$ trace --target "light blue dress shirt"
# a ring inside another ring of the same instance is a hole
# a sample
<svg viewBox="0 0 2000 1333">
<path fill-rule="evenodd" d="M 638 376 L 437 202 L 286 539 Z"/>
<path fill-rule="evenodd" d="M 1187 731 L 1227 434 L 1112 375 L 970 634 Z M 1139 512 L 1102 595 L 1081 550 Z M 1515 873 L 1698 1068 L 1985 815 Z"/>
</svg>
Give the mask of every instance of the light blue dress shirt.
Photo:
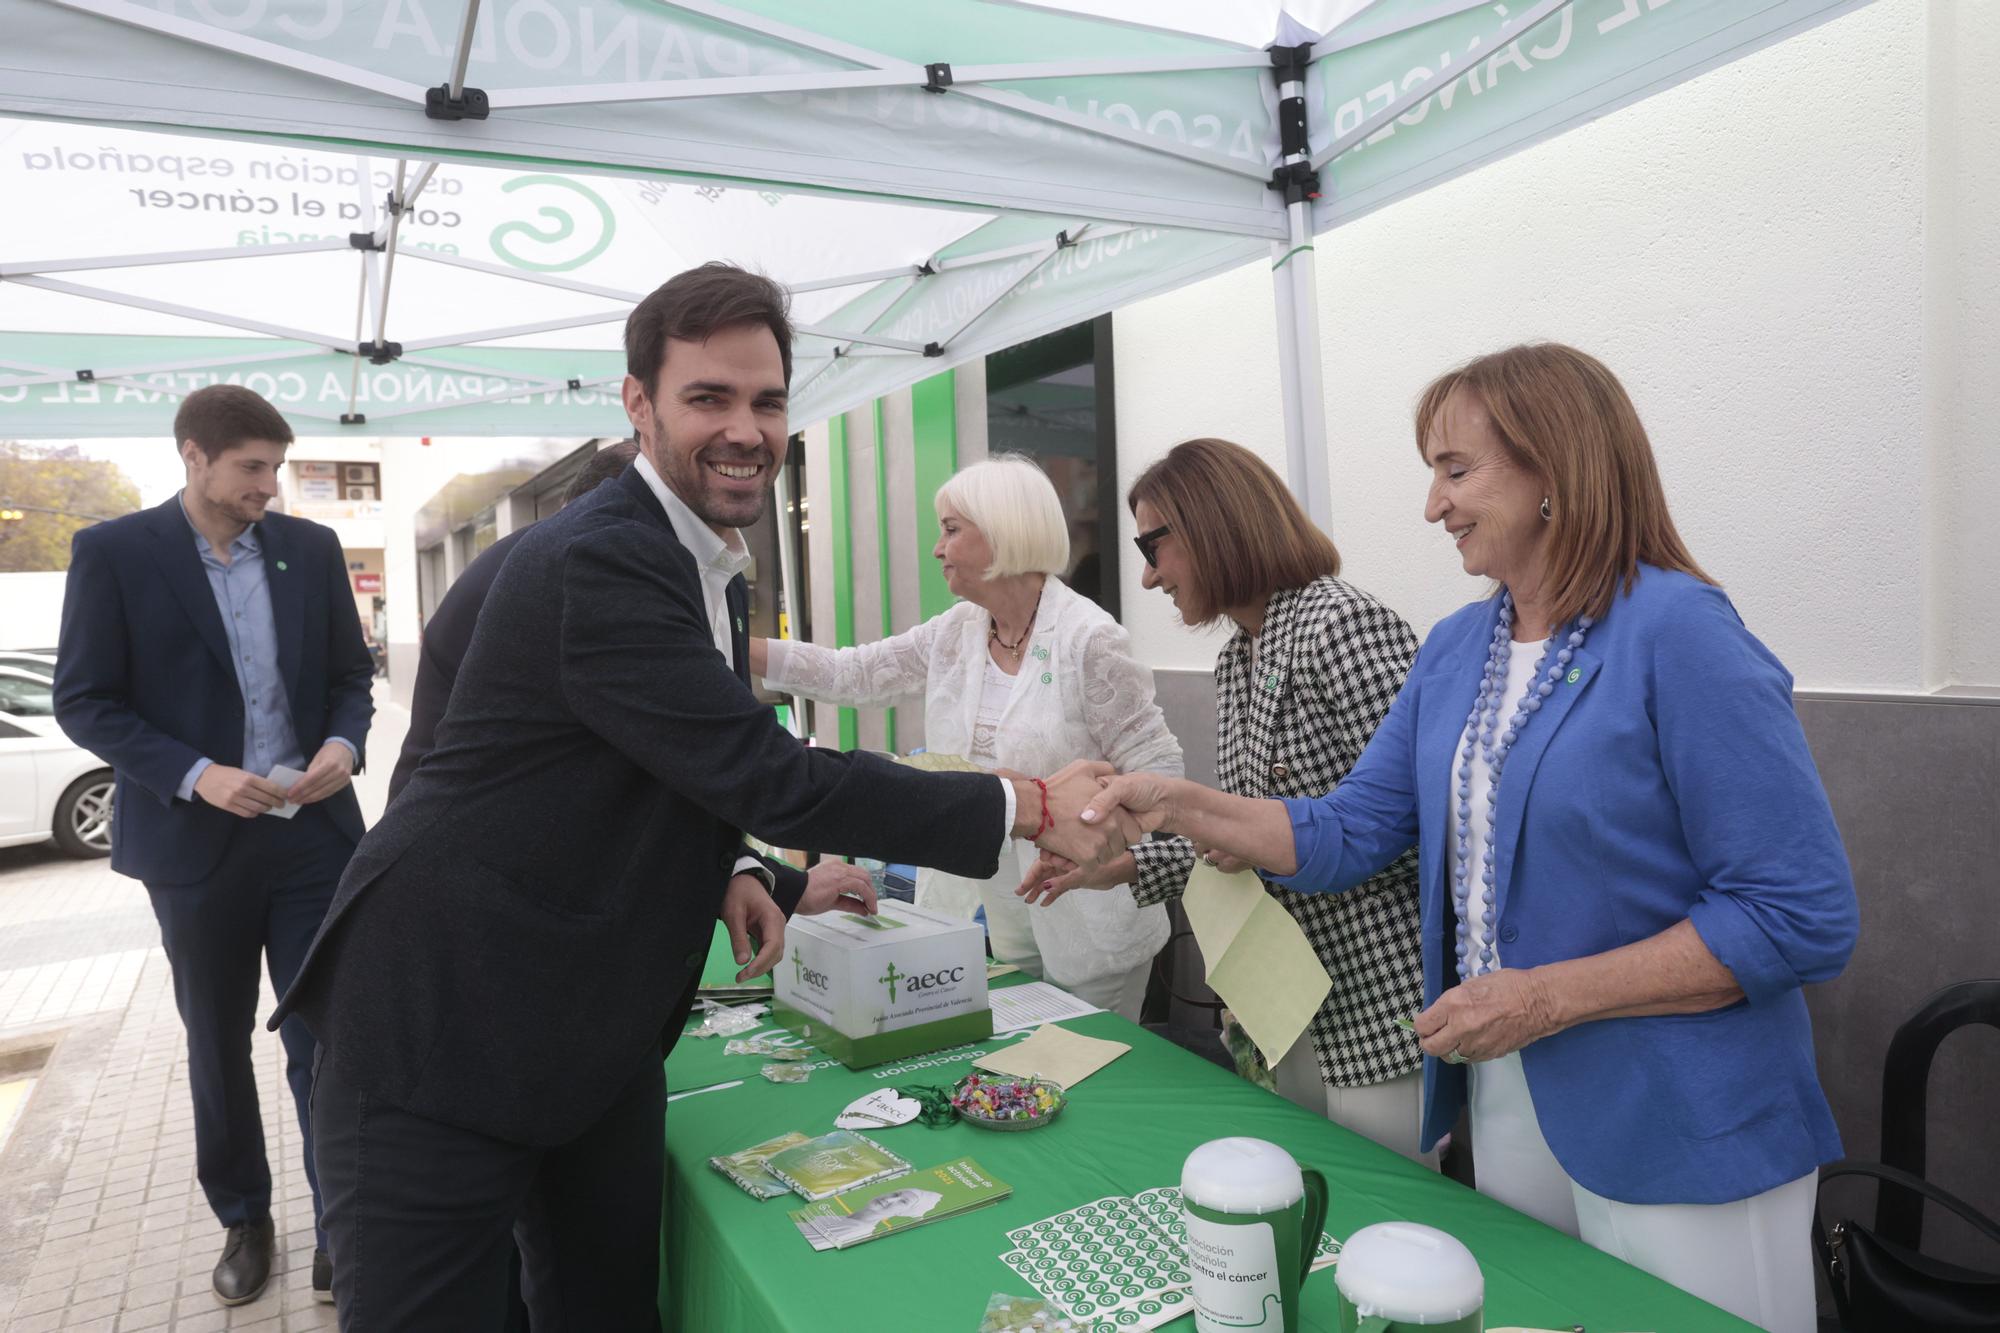
<svg viewBox="0 0 2000 1333">
<path fill-rule="evenodd" d="M 181 504 L 221 617 L 240 691 L 245 702 L 242 769 L 265 777 L 278 765 L 301 771 L 308 767 L 293 727 L 288 697 L 280 674 L 275 624 L 261 544 L 254 525 L 243 530 L 230 545 L 231 559 L 226 564 L 187 516 L 184 497 Z M 191 766 L 177 790 L 180 800 L 193 800 L 196 781 L 214 761 L 204 756 Z M 352 764 L 358 764 L 358 748 L 344 737 L 328 737 L 349 749 Z"/>
</svg>

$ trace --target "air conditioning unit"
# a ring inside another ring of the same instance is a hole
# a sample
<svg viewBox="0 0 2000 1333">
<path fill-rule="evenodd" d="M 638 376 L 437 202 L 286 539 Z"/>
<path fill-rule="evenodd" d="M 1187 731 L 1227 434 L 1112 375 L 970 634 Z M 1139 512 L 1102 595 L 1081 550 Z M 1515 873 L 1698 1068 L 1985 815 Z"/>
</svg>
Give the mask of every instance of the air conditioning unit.
<svg viewBox="0 0 2000 1333">
<path fill-rule="evenodd" d="M 346 499 L 350 501 L 372 501 L 376 499 L 373 486 L 365 485 L 348 485 L 346 489 Z"/>
</svg>

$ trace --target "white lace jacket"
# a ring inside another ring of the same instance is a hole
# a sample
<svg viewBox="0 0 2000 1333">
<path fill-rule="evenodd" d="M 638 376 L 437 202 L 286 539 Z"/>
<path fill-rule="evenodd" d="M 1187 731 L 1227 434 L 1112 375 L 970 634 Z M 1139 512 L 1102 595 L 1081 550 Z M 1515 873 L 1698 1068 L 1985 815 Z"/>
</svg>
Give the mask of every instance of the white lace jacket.
<svg viewBox="0 0 2000 1333">
<path fill-rule="evenodd" d="M 1005 708 L 993 749 L 1000 767 L 1043 777 L 1076 758 L 1106 760 L 1122 771 L 1151 771 L 1180 776 L 1183 754 L 1155 702 L 1152 672 L 1132 656 L 1128 633 L 1102 609 L 1051 577 L 1045 587 L 1018 682 Z M 934 752 L 968 755 L 987 662 L 988 614 L 975 604 L 963 602 L 902 634 L 863 646 L 836 650 L 792 641 L 772 641 L 767 685 L 845 707 L 878 707 L 921 692 L 925 700 L 925 745 Z M 1133 968 L 1150 959 L 1168 939 L 1168 923 L 1163 907 L 1136 907 L 1128 885 L 1107 892 L 1066 894 L 1050 907 L 1032 909 L 1031 922 L 1048 977 L 1060 983 L 1088 981 Z M 918 902 L 969 919 L 980 903 L 981 884 L 923 868 L 918 881 Z M 1036 857 L 1031 843 L 1017 839 L 987 887 L 1011 895 Z"/>
</svg>

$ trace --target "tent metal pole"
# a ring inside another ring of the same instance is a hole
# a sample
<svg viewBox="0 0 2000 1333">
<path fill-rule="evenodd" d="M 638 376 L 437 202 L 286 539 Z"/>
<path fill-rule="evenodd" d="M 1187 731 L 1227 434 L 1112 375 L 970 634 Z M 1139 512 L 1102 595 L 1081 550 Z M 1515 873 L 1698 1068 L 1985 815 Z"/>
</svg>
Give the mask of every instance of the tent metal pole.
<svg viewBox="0 0 2000 1333">
<path fill-rule="evenodd" d="M 936 340 L 940 348 L 947 349 L 965 332 L 1010 295 L 1065 249 L 1079 243 L 1086 228 L 1080 228 L 1076 238 L 1064 232 L 1056 239 L 1045 244 L 1039 256 L 1025 266 L 1002 288 L 945 336 Z"/>
<path fill-rule="evenodd" d="M 807 387 L 844 358 L 840 356 L 826 358 L 825 364 L 819 366 L 806 376 L 792 385 L 790 391 L 794 397 L 803 393 Z M 795 362 L 795 374 L 797 369 Z"/>
<path fill-rule="evenodd" d="M 74 370 L 59 371 L 52 367 L 37 363 L 17 361 L 9 358 L 0 358 L 0 368 L 4 368 L 28 372 L 37 375 L 48 375 L 69 378 L 73 378 Z"/>
<path fill-rule="evenodd" d="M 165 373 L 181 370 L 217 368 L 272 363 L 323 355 L 325 349 L 315 347 L 308 350 L 291 349 L 272 353 L 155 363 L 95 371 L 93 378 L 94 382 L 131 379 L 143 375 Z M 43 373 L 21 378 L 0 379 L 0 389 L 23 387 L 44 383 L 75 381 L 75 370 L 57 371 L 50 369 Z M 1 366 L 15 363 L 0 362 Z"/>
<path fill-rule="evenodd" d="M 996 250 L 932 261 L 932 267 L 940 272 L 1039 253 L 1048 248 L 1050 242 L 1038 241 Z M 1108 226 L 1090 221 L 1083 221 L 1068 229 L 1072 238 L 1080 238 L 1087 233 L 1098 240 L 1141 229 L 1138 224 L 1117 224 Z"/>
<path fill-rule="evenodd" d="M 568 389 L 568 378 L 554 378 L 546 376 L 529 376 L 473 363 L 461 362 L 420 354 L 404 356 L 401 360 L 426 367 L 508 380 L 529 391 L 543 391 L 564 390 Z"/>
<path fill-rule="evenodd" d="M 1290 481 L 1309 518 L 1324 530 L 1331 528 L 1331 510 L 1313 242 L 1313 200 L 1318 194 L 1317 181 L 1307 185 L 1289 183 L 1285 194 L 1288 237 L 1281 250 L 1274 246 L 1272 266 L 1279 338 Z M 1277 89 L 1281 107 L 1292 104 L 1301 109 L 1300 121 L 1287 128 L 1286 146 L 1292 150 L 1282 156 L 1279 171 L 1304 169 L 1309 140 L 1304 132 L 1305 68 L 1291 65 Z"/>
<path fill-rule="evenodd" d="M 531 87 L 491 92 L 488 103 L 495 108 L 524 109 L 580 104 L 603 104 L 697 99 L 905 86 L 912 88 L 925 86 L 925 70 L 904 61 L 862 70 L 811 71 L 799 73 Z M 1261 52 L 1193 57 L 1138 58 L 958 66 L 952 68 L 952 88 L 992 82 L 1016 82 L 1060 78 L 1205 71 L 1267 67 L 1269 61 Z"/>
<path fill-rule="evenodd" d="M 338 352 L 351 351 L 350 344 L 321 334 L 203 309 L 41 277 L 8 277 L 4 281 L 54 292 L 182 317 L 193 320 L 309 343 Z"/>
<path fill-rule="evenodd" d="M 351 248 L 345 239 L 235 247 L 76 259 L 0 262 L 0 277 L 115 268 L 142 267 L 214 260 L 337 251 Z"/>
<path fill-rule="evenodd" d="M 358 285 L 354 326 L 354 340 L 357 350 L 360 343 L 365 314 L 369 303 L 370 277 L 370 267 L 367 261 L 372 257 L 372 253 L 363 255 L 363 262 L 357 265 Z M 361 358 L 357 351 L 350 366 L 350 392 L 346 416 L 355 416 L 358 403 L 358 377 Z"/>
<path fill-rule="evenodd" d="M 623 321 L 630 316 L 630 309 L 622 308 L 615 311 L 559 318 L 518 325 L 408 341 L 402 343 L 405 353 L 502 339 L 536 333 L 562 330 Z"/>
<path fill-rule="evenodd" d="M 414 84 L 380 75 L 368 70 L 315 56 L 292 48 L 231 32 L 127 0 L 48 0 L 66 8 L 206 46 L 377 93 L 423 107 L 426 91 Z"/>
<path fill-rule="evenodd" d="M 990 104 L 1021 115 L 1053 122 L 1093 137 L 1111 139 L 1145 150 L 1261 181 L 1268 177 L 1268 166 L 1260 160 L 1235 158 L 1222 153 L 1181 143 L 1141 130 L 1135 130 L 1033 100 L 1021 94 L 997 89 L 974 87 L 961 88 L 954 85 L 950 92 L 961 97 Z"/>
<path fill-rule="evenodd" d="M 880 282 L 899 277 L 908 277 L 920 272 L 917 265 L 904 265 L 899 267 L 858 274 L 847 275 L 785 284 L 788 290 L 794 293 L 818 291 Z"/>
<path fill-rule="evenodd" d="M 1128 143 L 1134 146 L 1260 180 L 1267 175 L 1265 165 L 1182 144 L 1142 131 L 1132 131 L 1029 99 L 1019 94 L 986 88 L 953 86 L 950 90 L 960 96 L 993 104 L 1020 114 L 1061 123 L 1080 132 Z M 666 4 L 877 70 L 904 69 L 911 71 L 913 85 L 926 82 L 921 67 L 861 47 L 708 0 L 660 0 Z"/>
<path fill-rule="evenodd" d="M 1477 70 L 1479 65 L 1569 5 L 1574 0 L 1540 0 L 1532 8 L 1506 20 L 1481 48 L 1486 54 L 1462 67 L 1441 69 L 1376 112 L 1368 116 L 1354 129 L 1335 139 L 1311 158 L 1312 166 L 1317 169 L 1371 137 L 1385 125 L 1441 91 L 1457 79 Z"/>
<path fill-rule="evenodd" d="M 788 608 L 788 625 L 796 625 L 798 621 L 797 600 L 798 581 L 792 539 L 797 520 L 791 502 L 790 487 L 786 470 L 780 466 L 774 482 L 774 496 L 779 554 L 781 591 Z M 806 737 L 804 700 L 797 693 L 789 694 L 791 724 L 790 729 L 795 738 L 802 740 Z"/>
<path fill-rule="evenodd" d="M 1318 322 L 1316 268 L 1311 238 L 1311 203 L 1303 201 L 1289 206 L 1296 242 L 1279 262 L 1274 278 L 1286 284 L 1290 293 L 1291 328 L 1289 332 L 1297 403 L 1298 445 L 1302 469 L 1297 479 L 1304 481 L 1300 495 L 1310 518 L 1324 529 L 1332 527 L 1322 360 Z"/>
<path fill-rule="evenodd" d="M 1273 242 L 1271 248 L 1271 281 L 1276 323 L 1277 346 L 1280 374 L 1280 401 L 1283 417 L 1287 479 L 1295 496 L 1305 505 L 1309 489 L 1306 476 L 1305 445 L 1298 377 L 1298 342 L 1294 295 L 1289 273 L 1279 263 L 1290 247 L 1284 242 Z"/>
<path fill-rule="evenodd" d="M 455 102 L 462 97 L 466 71 L 469 63 L 480 7 L 480 0 L 466 0 L 465 8 L 449 81 L 449 97 Z"/>
<path fill-rule="evenodd" d="M 550 288 L 577 292 L 636 303 L 645 293 L 565 278 L 550 274 L 530 272 L 495 263 L 423 249 L 414 249 L 401 254 L 405 260 L 431 262 L 508 278 Z M 899 268 L 884 276 L 894 276 L 908 270 Z M 793 291 L 811 289 L 794 286 Z"/>
<path fill-rule="evenodd" d="M 826 339 L 844 344 L 857 343 L 889 348 L 910 353 L 920 353 L 924 351 L 925 343 L 871 333 L 858 333 L 829 329 L 820 325 L 794 324 L 794 334 L 803 334 Z"/>
<path fill-rule="evenodd" d="M 390 216 L 387 225 L 387 233 L 383 251 L 384 258 L 380 289 L 380 299 L 375 311 L 375 344 L 380 348 L 385 342 L 386 319 L 401 219 L 407 207 L 403 189 L 408 164 L 407 159 L 399 159 L 394 190 L 389 201 Z"/>
</svg>

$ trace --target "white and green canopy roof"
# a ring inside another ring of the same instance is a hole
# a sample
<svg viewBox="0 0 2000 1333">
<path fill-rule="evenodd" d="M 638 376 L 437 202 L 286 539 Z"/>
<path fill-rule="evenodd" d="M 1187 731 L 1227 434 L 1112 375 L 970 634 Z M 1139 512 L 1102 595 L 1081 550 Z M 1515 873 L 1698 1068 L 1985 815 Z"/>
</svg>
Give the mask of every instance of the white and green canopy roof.
<svg viewBox="0 0 2000 1333">
<path fill-rule="evenodd" d="M 1320 0 L 1217 5 L 1185 0 L 739 0 L 0 0 L 0 198 L 0 431 L 16 435 L 116 435 L 158 429 L 160 398 L 219 375 L 267 386 L 307 433 L 337 432 L 344 414 L 370 434 L 618 433 L 619 324 L 632 300 L 686 265 L 722 256 L 759 268 L 793 286 L 799 323 L 794 421 L 817 420 L 962 361 L 1263 256 L 1277 267 L 1294 453 L 1312 454 L 1319 410 L 1308 247 L 1316 234 L 1838 14 L 1864 0 Z"/>
</svg>

